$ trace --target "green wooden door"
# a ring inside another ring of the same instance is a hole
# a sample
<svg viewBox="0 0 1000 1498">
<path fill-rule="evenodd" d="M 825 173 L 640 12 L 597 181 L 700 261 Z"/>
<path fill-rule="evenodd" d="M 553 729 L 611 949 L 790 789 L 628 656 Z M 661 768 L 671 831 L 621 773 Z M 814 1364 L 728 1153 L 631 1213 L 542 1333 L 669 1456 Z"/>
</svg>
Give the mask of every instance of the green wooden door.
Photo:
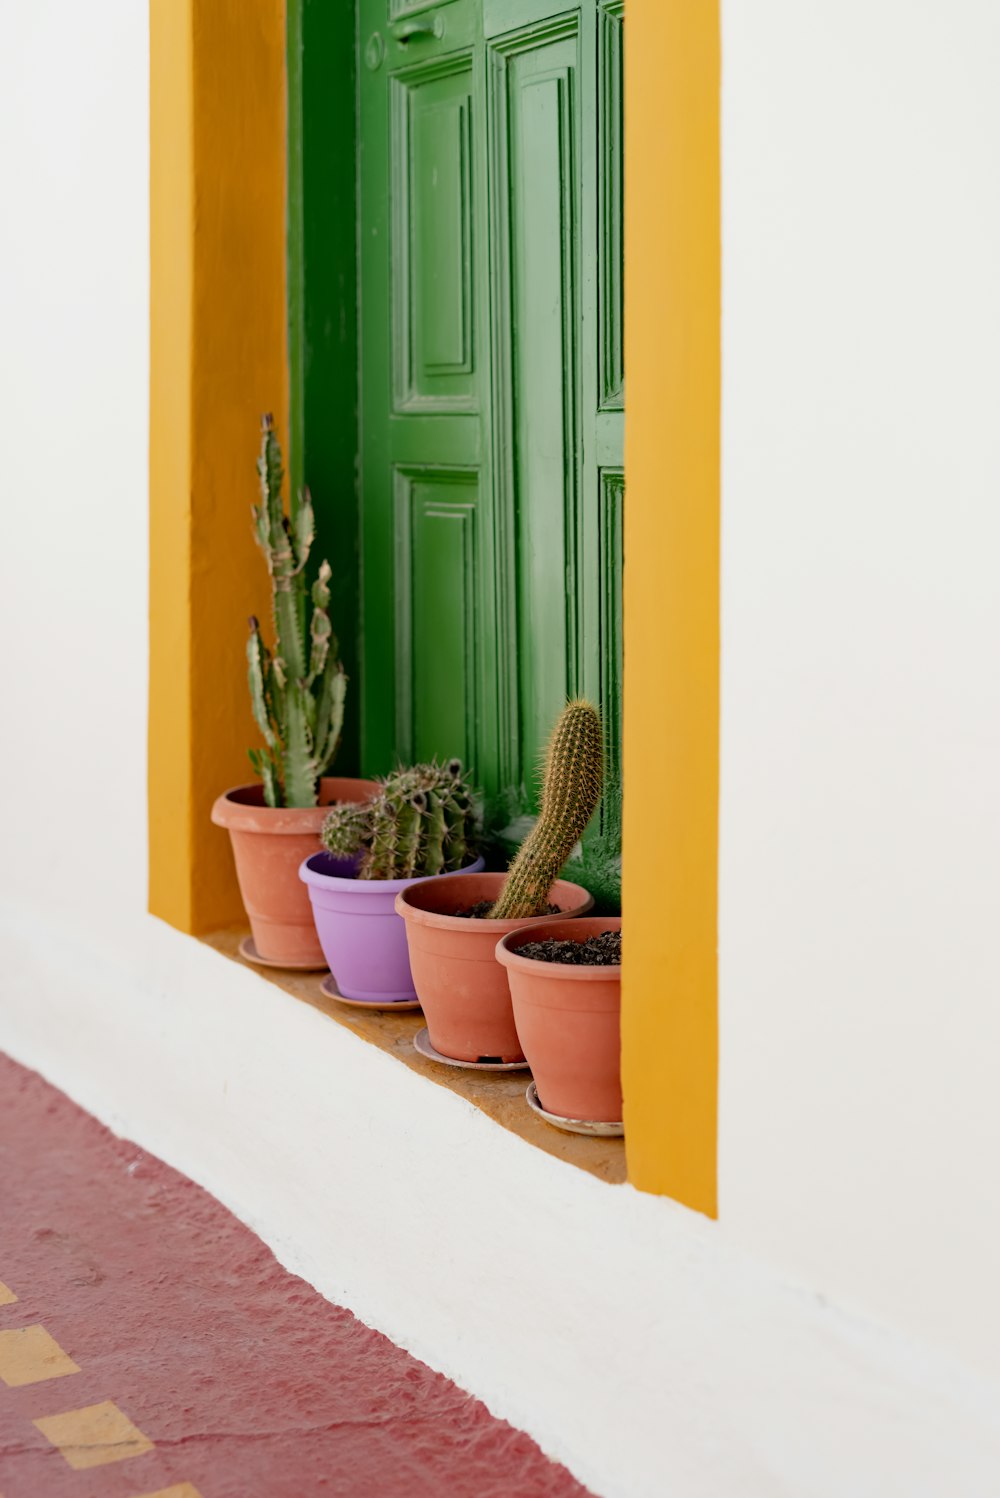
<svg viewBox="0 0 1000 1498">
<path fill-rule="evenodd" d="M 362 753 L 366 770 L 383 770 L 396 758 L 461 755 L 490 793 L 509 792 L 513 805 L 530 805 L 538 758 L 555 715 L 568 695 L 582 692 L 602 701 L 607 722 L 611 779 L 617 781 L 620 726 L 623 449 L 621 83 L 623 0 L 588 0 L 568 12 L 544 0 L 360 0 L 360 377 L 363 708 Z"/>
</svg>

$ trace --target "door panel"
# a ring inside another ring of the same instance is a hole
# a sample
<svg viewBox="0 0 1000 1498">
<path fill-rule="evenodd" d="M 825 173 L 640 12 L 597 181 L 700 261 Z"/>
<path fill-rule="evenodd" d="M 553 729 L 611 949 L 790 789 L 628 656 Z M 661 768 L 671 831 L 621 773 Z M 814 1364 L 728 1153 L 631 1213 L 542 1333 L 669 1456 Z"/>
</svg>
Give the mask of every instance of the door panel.
<svg viewBox="0 0 1000 1498">
<path fill-rule="evenodd" d="M 470 58 L 461 57 L 434 64 L 392 82 L 392 164 L 394 296 L 393 359 L 396 410 L 444 411 L 476 408 L 472 172 L 472 70 Z"/>
<path fill-rule="evenodd" d="M 485 641 L 482 625 L 491 604 L 492 553 L 488 423 L 481 414 L 489 390 L 485 258 L 485 165 L 480 0 L 453 0 L 434 7 L 360 0 L 360 258 L 361 335 L 362 762 L 367 772 L 384 772 L 401 758 L 460 755 L 481 774 L 489 774 L 496 726 L 483 681 Z"/>
<path fill-rule="evenodd" d="M 488 793 L 504 792 L 518 811 L 531 808 L 538 755 L 565 696 L 584 691 L 604 704 L 611 786 L 619 779 L 624 382 L 622 335 L 622 0 L 583 0 L 574 8 L 533 0 L 359 0 L 360 44 L 361 521 L 363 556 L 363 767 L 382 772 L 396 759 L 462 754 Z M 601 826 L 613 838 L 618 820 L 609 799 Z"/>
<path fill-rule="evenodd" d="M 599 263 L 599 397 L 601 411 L 624 409 L 623 302 L 623 20 L 624 0 L 611 0 L 599 13 L 598 56 L 598 161 L 599 197 L 598 249 Z"/>
<path fill-rule="evenodd" d="M 599 477 L 600 508 L 598 526 L 599 548 L 599 628 L 597 656 L 600 674 L 599 696 L 603 709 L 607 750 L 606 779 L 608 790 L 602 810 L 601 831 L 617 837 L 619 829 L 621 785 L 621 734 L 622 730 L 621 687 L 623 664 L 622 608 L 624 470 L 619 468 L 602 468 Z"/>
<path fill-rule="evenodd" d="M 503 172 L 490 186 L 504 206 L 506 244 L 503 260 L 511 280 L 503 295 L 511 317 L 502 335 L 510 344 L 504 367 L 510 371 L 512 402 L 513 491 L 504 507 L 514 528 L 513 552 L 516 572 L 519 766 L 531 768 L 561 705 L 576 686 L 576 560 L 579 376 L 576 347 L 578 322 L 577 231 L 578 48 L 575 18 L 561 24 L 554 38 L 550 24 L 497 45 L 493 108 L 508 147 Z"/>
<path fill-rule="evenodd" d="M 396 468 L 397 600 L 397 669 L 398 747 L 401 758 L 418 762 L 443 754 L 442 745 L 451 744 L 451 753 L 472 764 L 475 757 L 478 689 L 476 651 L 477 623 L 477 473 L 460 469 Z"/>
</svg>

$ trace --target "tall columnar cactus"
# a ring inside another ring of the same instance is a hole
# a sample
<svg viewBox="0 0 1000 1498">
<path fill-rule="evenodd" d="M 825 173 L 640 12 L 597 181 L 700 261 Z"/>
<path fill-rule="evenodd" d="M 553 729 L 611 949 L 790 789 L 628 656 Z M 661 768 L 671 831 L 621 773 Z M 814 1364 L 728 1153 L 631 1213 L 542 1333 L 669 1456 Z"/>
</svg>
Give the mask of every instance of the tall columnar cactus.
<svg viewBox="0 0 1000 1498">
<path fill-rule="evenodd" d="M 511 863 L 500 894 L 489 915 L 495 919 L 523 918 L 545 913 L 552 886 L 590 820 L 601 793 L 603 773 L 602 723 L 598 709 L 586 700 L 570 701 L 557 720 L 548 744 L 544 773 L 541 814 Z"/>
<path fill-rule="evenodd" d="M 252 509 L 256 537 L 268 564 L 272 582 L 275 647 L 273 655 L 262 640 L 257 618 L 251 618 L 247 654 L 250 691 L 254 715 L 264 739 L 264 748 L 249 751 L 251 762 L 262 780 L 267 806 L 309 807 L 317 804 L 318 780 L 334 758 L 341 735 L 347 678 L 339 658 L 328 613 L 331 569 L 324 559 L 311 592 L 312 610 L 308 647 L 306 640 L 307 595 L 305 570 L 314 536 L 314 514 L 308 490 L 303 490 L 285 515 L 281 495 L 282 457 L 270 414 L 262 417 L 262 441 L 258 467 L 262 503 Z"/>
<path fill-rule="evenodd" d="M 358 876 L 365 879 L 392 879 L 422 877 L 456 870 L 468 864 L 475 856 L 476 802 L 457 759 L 442 765 L 433 763 L 400 770 L 381 781 L 379 795 L 365 803 L 333 806 L 324 823 L 320 837 L 327 850 L 340 856 L 363 853 Z"/>
</svg>

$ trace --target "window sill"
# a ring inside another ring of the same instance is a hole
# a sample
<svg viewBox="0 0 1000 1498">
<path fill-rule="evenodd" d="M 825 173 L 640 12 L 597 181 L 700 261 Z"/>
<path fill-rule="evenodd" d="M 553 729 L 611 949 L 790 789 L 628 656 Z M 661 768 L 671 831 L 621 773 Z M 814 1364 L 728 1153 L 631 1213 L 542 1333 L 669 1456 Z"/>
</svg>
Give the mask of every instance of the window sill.
<svg viewBox="0 0 1000 1498">
<path fill-rule="evenodd" d="M 425 1023 L 421 1012 L 352 1011 L 325 997 L 319 990 L 323 974 L 264 969 L 245 962 L 237 952 L 248 928 L 227 928 L 202 938 L 206 945 L 312 1007 L 434 1083 L 465 1099 L 502 1127 L 550 1155 L 615 1185 L 626 1181 L 624 1142 L 620 1139 L 596 1138 L 560 1132 L 534 1115 L 527 1106 L 524 1094 L 530 1076 L 527 1072 L 492 1074 L 447 1067 L 425 1059 L 413 1049 L 413 1038 Z"/>
</svg>

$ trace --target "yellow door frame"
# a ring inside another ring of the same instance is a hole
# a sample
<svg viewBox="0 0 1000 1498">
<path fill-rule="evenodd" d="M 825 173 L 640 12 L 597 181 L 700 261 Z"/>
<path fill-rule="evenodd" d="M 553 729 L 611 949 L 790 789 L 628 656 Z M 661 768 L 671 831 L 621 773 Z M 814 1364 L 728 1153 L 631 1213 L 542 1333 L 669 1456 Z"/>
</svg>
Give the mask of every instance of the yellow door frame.
<svg viewBox="0 0 1000 1498">
<path fill-rule="evenodd" d="M 717 1080 L 716 877 L 718 821 L 720 257 L 718 0 L 628 0 L 625 78 L 626 145 L 625 282 L 628 373 L 624 609 L 624 898 L 629 923 L 623 983 L 622 1058 L 629 1177 L 634 1184 L 715 1214 Z M 150 796 L 150 910 L 184 931 L 203 932 L 241 919 L 226 842 L 209 823 L 208 811 L 218 790 L 247 778 L 245 750 L 254 737 L 245 691 L 241 638 L 232 621 L 263 609 L 266 599 L 248 522 L 247 463 L 261 410 L 273 409 L 287 431 L 288 389 L 285 254 L 285 0 L 258 0 L 250 27 L 243 0 L 150 0 L 151 55 Z"/>
<path fill-rule="evenodd" d="M 252 778 L 245 748 L 257 740 L 246 689 L 242 619 L 267 612 L 267 581 L 252 539 L 247 469 L 258 440 L 260 412 L 272 409 L 282 431 L 287 431 L 288 391 L 285 270 L 285 23 L 281 0 L 150 0 L 151 204 L 149 883 L 151 910 L 183 931 L 202 933 L 243 919 L 227 841 L 209 822 L 210 807 L 219 791 Z"/>
<path fill-rule="evenodd" d="M 640 1188 L 667 1194 L 712 1216 L 716 1213 L 718 1022 L 717 987 L 717 883 L 719 740 L 720 301 L 719 0 L 631 0 L 626 12 L 625 327 L 627 381 L 624 531 L 624 728 L 623 907 L 628 911 L 623 978 L 622 1057 L 629 1178 Z"/>
</svg>

